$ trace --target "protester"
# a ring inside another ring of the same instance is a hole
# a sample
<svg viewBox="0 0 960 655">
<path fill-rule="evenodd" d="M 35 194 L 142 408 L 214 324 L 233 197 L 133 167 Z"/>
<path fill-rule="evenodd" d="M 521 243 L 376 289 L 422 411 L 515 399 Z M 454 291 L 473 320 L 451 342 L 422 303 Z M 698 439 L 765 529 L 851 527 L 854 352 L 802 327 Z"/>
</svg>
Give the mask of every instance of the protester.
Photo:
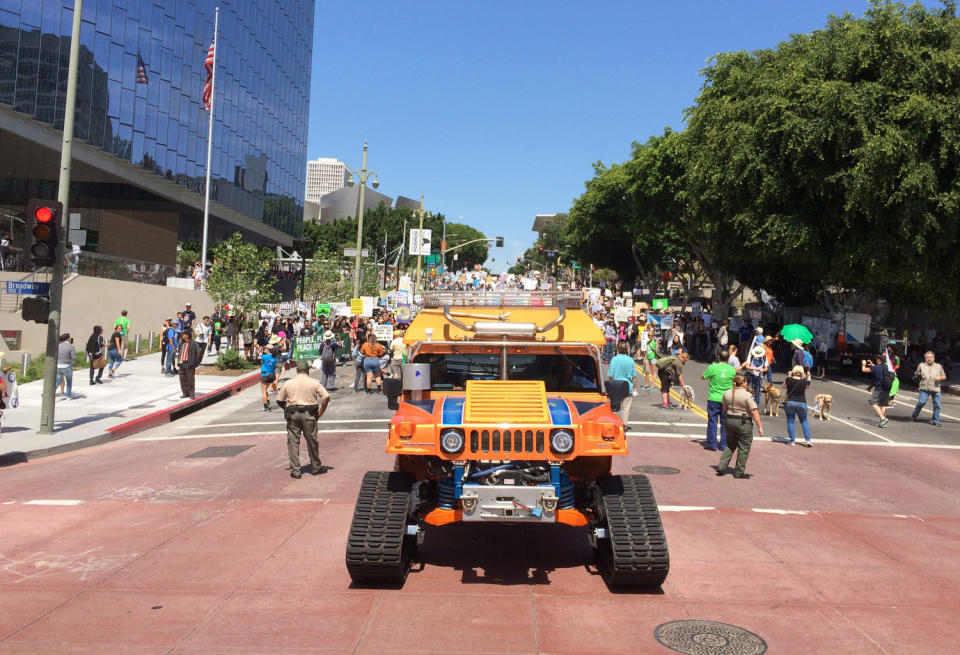
<svg viewBox="0 0 960 655">
<path fill-rule="evenodd" d="M 99 325 L 95 325 L 85 347 L 87 359 L 89 363 L 89 369 L 90 385 L 98 384 L 102 384 L 102 377 L 105 366 L 105 362 L 101 361 L 104 356 L 104 348 L 105 344 L 102 334 L 103 328 Z M 96 379 L 94 376 L 95 369 L 97 372 Z"/>
<path fill-rule="evenodd" d="M 191 302 L 185 302 L 185 308 L 181 313 L 181 331 L 187 331 L 192 330 L 194 321 L 197 319 L 195 312 L 193 312 Z"/>
<path fill-rule="evenodd" d="M 273 354 L 271 345 L 267 344 L 264 348 L 261 358 L 260 383 L 261 389 L 261 395 L 264 411 L 269 411 L 271 407 L 268 395 L 268 389 L 271 385 L 275 385 L 276 377 L 275 371 L 277 359 Z"/>
<path fill-rule="evenodd" d="M 725 448 L 727 442 L 725 420 L 722 401 L 724 393 L 732 387 L 736 372 L 734 367 L 723 361 L 729 357 L 727 351 L 721 351 L 720 356 L 721 360 L 709 365 L 701 377 L 709 382 L 707 407 L 708 421 L 706 436 L 707 440 L 707 449 L 714 451 Z M 718 445 L 717 434 L 717 429 L 718 421 L 720 438 Z"/>
<path fill-rule="evenodd" d="M 207 352 L 211 353 L 215 347 L 217 355 L 219 355 L 221 346 L 221 342 L 223 331 L 223 321 L 219 313 L 215 313 L 211 320 L 211 340 Z"/>
<path fill-rule="evenodd" d="M 861 368 L 862 372 L 871 374 L 872 378 L 872 387 L 870 403 L 874 411 L 880 419 L 878 427 L 882 428 L 886 426 L 888 422 L 886 414 L 889 403 L 889 383 L 884 389 L 887 369 L 883 362 L 883 357 L 877 356 L 873 362 L 866 360 L 861 360 Z"/>
<path fill-rule="evenodd" d="M 394 337 L 389 346 L 391 358 L 390 377 L 400 378 L 402 374 L 402 368 L 406 355 L 406 346 L 403 337 L 403 332 L 398 329 L 393 331 Z"/>
<path fill-rule="evenodd" d="M 170 376 L 176 374 L 175 355 L 177 348 L 177 334 L 172 319 L 168 319 L 165 323 L 164 339 L 165 349 L 165 375 Z"/>
<path fill-rule="evenodd" d="M 685 351 L 677 355 L 669 355 L 656 360 L 656 365 L 660 382 L 662 403 L 661 408 L 666 409 L 671 409 L 677 407 L 669 401 L 669 393 L 672 384 L 678 384 L 682 390 L 685 385 L 682 373 L 683 366 L 690 357 Z"/>
<path fill-rule="evenodd" d="M 60 335 L 59 339 L 56 372 L 56 380 L 55 385 L 59 386 L 61 381 L 65 381 L 65 390 L 64 395 L 68 398 L 73 398 L 72 389 L 73 365 L 76 361 L 77 357 L 75 348 L 71 342 L 70 336 L 67 332 Z"/>
<path fill-rule="evenodd" d="M 734 377 L 732 388 L 724 393 L 722 401 L 727 433 L 727 444 L 724 449 L 717 467 L 716 475 L 721 477 L 725 474 L 734 451 L 737 451 L 737 460 L 733 477 L 739 479 L 745 479 L 750 477 L 745 471 L 753 437 L 753 423 L 757 422 L 758 436 L 762 438 L 764 433 L 757 406 L 747 388 L 747 381 L 745 375 L 739 374 Z"/>
<path fill-rule="evenodd" d="M 738 350 L 738 346 L 734 345 L 729 345 L 729 357 L 727 363 L 735 368 L 739 372 L 743 366 L 739 359 L 737 355 Z"/>
<path fill-rule="evenodd" d="M 343 346 L 336 338 L 332 331 L 328 330 L 323 333 L 323 341 L 320 348 L 320 353 L 321 377 L 320 384 L 326 389 L 331 392 L 335 390 L 336 364 L 336 351 Z"/>
<path fill-rule="evenodd" d="M 197 321 L 193 329 L 194 337 L 194 341 L 203 347 L 204 353 L 206 353 L 208 346 L 211 342 L 212 328 L 210 316 L 204 316 L 201 321 Z"/>
<path fill-rule="evenodd" d="M 657 343 L 652 323 L 645 332 L 647 335 L 647 341 L 644 350 L 645 389 L 654 390 L 653 382 L 658 376 L 655 362 L 659 356 L 657 349 Z"/>
<path fill-rule="evenodd" d="M 608 365 L 614 354 L 616 341 L 617 341 L 617 333 L 612 316 L 605 319 L 603 330 L 605 342 L 603 354 L 603 363 Z"/>
<path fill-rule="evenodd" d="M 121 356 L 122 344 L 121 325 L 115 325 L 113 334 L 110 336 L 110 340 L 108 344 L 107 354 L 109 362 L 108 367 L 108 377 L 114 378 L 122 360 Z"/>
<path fill-rule="evenodd" d="M 806 447 L 812 447 L 812 444 L 808 419 L 808 408 L 805 393 L 810 383 L 807 375 L 802 366 L 794 366 L 785 380 L 783 385 L 786 390 L 786 402 L 784 406 L 790 447 L 795 445 L 795 420 L 799 420 L 803 433 Z"/>
<path fill-rule="evenodd" d="M 322 384 L 309 376 L 310 366 L 305 360 L 296 363 L 297 375 L 283 386 L 277 397 L 278 405 L 284 407 L 284 412 L 287 423 L 287 436 L 290 477 L 300 479 L 302 475 L 299 452 L 301 434 L 306 442 L 311 465 L 310 473 L 314 475 L 322 473 L 322 463 L 320 458 L 317 437 L 318 432 L 317 421 L 325 412 L 330 400 L 329 394 Z"/>
<path fill-rule="evenodd" d="M 130 320 L 126 317 L 128 313 L 125 309 L 121 311 L 121 316 L 115 320 L 115 326 L 121 326 L 122 343 L 121 358 L 125 360 L 127 357 L 128 349 Z"/>
<path fill-rule="evenodd" d="M 192 339 L 191 331 L 184 331 L 177 355 L 179 374 L 179 379 L 183 398 L 193 398 L 195 393 L 195 370 L 201 363 L 205 350 L 204 345 Z"/>
<path fill-rule="evenodd" d="M 380 357 L 384 355 L 385 350 L 376 340 L 376 336 L 372 333 L 368 335 L 367 342 L 360 347 L 360 353 L 363 357 L 363 366 L 366 376 L 366 384 L 367 394 L 373 393 L 372 386 L 372 382 L 376 382 L 378 394 L 382 391 L 382 375 Z"/>
<path fill-rule="evenodd" d="M 729 320 L 724 320 L 717 331 L 717 340 L 714 349 L 714 357 L 715 361 L 723 361 L 722 356 L 722 351 L 728 350 L 729 340 Z"/>
<path fill-rule="evenodd" d="M 935 362 L 935 356 L 933 351 L 927 351 L 924 355 L 924 361 L 917 366 L 914 377 L 919 379 L 918 402 L 913 411 L 911 417 L 914 422 L 919 421 L 919 414 L 925 406 L 928 400 L 933 400 L 933 414 L 929 424 L 940 427 L 941 391 L 939 384 L 947 378 L 946 374 L 941 364 Z"/>
<path fill-rule="evenodd" d="M 625 341 L 619 341 L 616 346 L 616 355 L 611 359 L 607 373 L 608 379 L 628 382 L 628 394 L 621 403 L 621 408 L 617 413 L 625 426 L 628 422 L 636 381 L 636 365 L 629 353 L 629 344 Z"/>
<path fill-rule="evenodd" d="M 750 351 L 750 355 L 744 366 L 749 375 L 749 382 L 754 394 L 754 402 L 759 406 L 762 387 L 762 382 L 765 374 L 768 369 L 768 364 L 766 354 L 762 345 L 757 345 Z"/>
<path fill-rule="evenodd" d="M 817 377 L 824 380 L 827 362 L 828 348 L 826 338 L 822 335 L 820 335 L 816 344 L 817 352 L 816 357 Z"/>
</svg>

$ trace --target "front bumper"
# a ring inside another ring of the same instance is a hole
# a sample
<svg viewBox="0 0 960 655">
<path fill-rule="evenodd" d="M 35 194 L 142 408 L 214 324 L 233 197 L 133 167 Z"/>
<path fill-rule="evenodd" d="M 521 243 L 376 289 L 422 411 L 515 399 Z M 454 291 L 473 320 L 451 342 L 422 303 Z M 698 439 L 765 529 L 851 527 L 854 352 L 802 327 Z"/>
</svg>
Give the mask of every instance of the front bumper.
<svg viewBox="0 0 960 655">
<path fill-rule="evenodd" d="M 555 523 L 559 499 L 552 485 L 530 486 L 464 484 L 460 498 L 463 521 L 535 522 L 540 523 Z"/>
</svg>

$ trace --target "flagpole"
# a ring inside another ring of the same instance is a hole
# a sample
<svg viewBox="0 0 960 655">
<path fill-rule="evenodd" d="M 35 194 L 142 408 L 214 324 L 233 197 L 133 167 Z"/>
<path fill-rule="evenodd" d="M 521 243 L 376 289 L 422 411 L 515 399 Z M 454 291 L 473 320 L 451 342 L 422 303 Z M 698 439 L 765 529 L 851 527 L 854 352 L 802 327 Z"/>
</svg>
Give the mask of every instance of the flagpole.
<svg viewBox="0 0 960 655">
<path fill-rule="evenodd" d="M 211 86 L 208 134 L 204 211 L 202 237 L 201 264 L 201 288 L 205 289 L 208 236 L 210 194 L 211 178 L 211 168 L 213 137 L 215 91 L 216 63 L 219 48 L 218 37 L 218 29 L 219 9 L 218 6 L 215 10 L 214 48 L 213 66 L 211 76 Z"/>
</svg>

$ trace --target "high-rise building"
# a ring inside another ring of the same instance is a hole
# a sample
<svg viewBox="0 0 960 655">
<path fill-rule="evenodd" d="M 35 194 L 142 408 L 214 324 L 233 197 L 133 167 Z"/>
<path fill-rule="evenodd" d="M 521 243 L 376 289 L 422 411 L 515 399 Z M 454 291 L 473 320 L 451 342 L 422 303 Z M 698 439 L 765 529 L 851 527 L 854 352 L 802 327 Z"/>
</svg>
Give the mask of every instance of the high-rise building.
<svg viewBox="0 0 960 655">
<path fill-rule="evenodd" d="M 314 0 L 140 0 L 86 1 L 82 9 L 70 211 L 79 213 L 87 236 L 83 249 L 157 263 L 173 263 L 178 239 L 200 240 L 204 199 L 209 114 L 200 105 L 206 75 L 204 63 L 214 30 L 214 6 L 220 6 L 211 184 L 210 235 L 212 243 L 237 230 L 252 242 L 288 244 L 302 232 L 304 175 L 310 85 Z M 0 210 L 22 212 L 29 197 L 56 198 L 72 21 L 71 3 L 26 0 L 0 4 Z"/>
<path fill-rule="evenodd" d="M 345 187 L 348 169 L 345 163 L 333 158 L 317 158 L 319 159 L 307 161 L 305 201 L 319 203 L 322 196 Z"/>
</svg>

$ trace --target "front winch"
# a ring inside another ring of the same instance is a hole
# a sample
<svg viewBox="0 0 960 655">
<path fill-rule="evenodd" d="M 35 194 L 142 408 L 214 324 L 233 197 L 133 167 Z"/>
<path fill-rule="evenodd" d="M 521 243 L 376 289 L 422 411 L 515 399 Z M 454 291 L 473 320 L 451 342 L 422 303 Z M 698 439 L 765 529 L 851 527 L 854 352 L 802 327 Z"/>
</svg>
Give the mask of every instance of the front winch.
<svg viewBox="0 0 960 655">
<path fill-rule="evenodd" d="M 464 521 L 514 521 L 555 522 L 555 513 L 559 500 L 552 485 L 519 487 L 464 484 L 461 499 Z"/>
</svg>

